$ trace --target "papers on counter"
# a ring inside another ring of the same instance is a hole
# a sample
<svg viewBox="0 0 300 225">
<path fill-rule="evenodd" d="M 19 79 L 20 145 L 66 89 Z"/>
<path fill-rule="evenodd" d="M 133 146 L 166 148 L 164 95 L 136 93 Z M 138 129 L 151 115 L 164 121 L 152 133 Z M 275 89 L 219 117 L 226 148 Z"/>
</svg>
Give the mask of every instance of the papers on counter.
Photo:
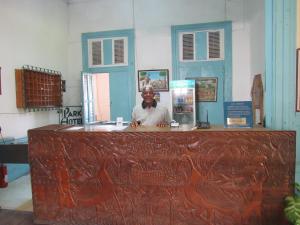
<svg viewBox="0 0 300 225">
<path fill-rule="evenodd" d="M 121 131 L 127 128 L 127 126 L 123 126 L 109 125 L 93 125 L 89 127 L 89 130 L 94 131 L 102 130 L 105 131 Z"/>
<path fill-rule="evenodd" d="M 64 129 L 67 130 L 71 131 L 78 130 L 79 130 L 83 128 L 82 126 L 73 126 L 75 127 L 71 127 Z"/>
</svg>

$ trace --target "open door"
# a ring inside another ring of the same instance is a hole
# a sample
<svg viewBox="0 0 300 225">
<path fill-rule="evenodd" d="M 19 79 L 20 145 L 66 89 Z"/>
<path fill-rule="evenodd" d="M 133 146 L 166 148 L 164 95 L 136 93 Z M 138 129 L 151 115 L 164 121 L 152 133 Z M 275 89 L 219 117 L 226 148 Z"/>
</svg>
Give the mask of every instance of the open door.
<svg viewBox="0 0 300 225">
<path fill-rule="evenodd" d="M 130 81 L 128 75 L 121 72 L 113 72 L 111 73 L 82 73 L 82 88 L 83 98 L 84 124 L 93 123 L 99 121 L 105 121 L 114 120 L 118 117 L 122 117 L 126 120 L 131 120 L 131 108 L 129 98 L 130 98 L 129 93 L 128 87 Z"/>
</svg>

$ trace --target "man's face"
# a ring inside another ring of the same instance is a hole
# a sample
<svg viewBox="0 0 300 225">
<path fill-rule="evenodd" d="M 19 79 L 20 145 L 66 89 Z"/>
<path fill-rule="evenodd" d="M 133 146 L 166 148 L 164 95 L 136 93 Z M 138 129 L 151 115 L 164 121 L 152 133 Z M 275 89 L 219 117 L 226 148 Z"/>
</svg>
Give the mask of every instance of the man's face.
<svg viewBox="0 0 300 225">
<path fill-rule="evenodd" d="M 145 102 L 145 103 L 149 104 L 153 104 L 152 103 L 154 99 L 154 94 L 153 89 L 146 89 L 148 90 L 144 90 L 142 93 L 142 97 Z"/>
</svg>

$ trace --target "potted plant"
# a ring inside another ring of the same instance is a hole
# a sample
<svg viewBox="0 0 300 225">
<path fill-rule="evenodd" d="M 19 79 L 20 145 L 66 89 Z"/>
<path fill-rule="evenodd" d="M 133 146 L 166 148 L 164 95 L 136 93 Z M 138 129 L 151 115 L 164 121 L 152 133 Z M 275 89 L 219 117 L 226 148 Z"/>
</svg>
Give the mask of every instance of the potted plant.
<svg viewBox="0 0 300 225">
<path fill-rule="evenodd" d="M 295 225 L 300 225 L 300 184 L 296 183 L 295 186 L 295 192 L 294 196 L 287 196 L 285 199 L 285 206 L 284 210 L 285 216 L 289 222 L 290 222 Z"/>
</svg>

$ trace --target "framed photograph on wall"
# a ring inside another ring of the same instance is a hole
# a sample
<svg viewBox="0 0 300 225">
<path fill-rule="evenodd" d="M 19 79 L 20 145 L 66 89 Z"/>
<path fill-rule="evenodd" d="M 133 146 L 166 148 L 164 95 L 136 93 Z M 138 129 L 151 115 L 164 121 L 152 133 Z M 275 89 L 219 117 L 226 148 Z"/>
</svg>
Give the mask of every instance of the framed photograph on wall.
<svg viewBox="0 0 300 225">
<path fill-rule="evenodd" d="M 148 84 L 152 86 L 153 87 L 155 92 L 158 92 L 169 91 L 169 73 L 168 69 L 156 69 L 152 70 L 138 70 L 138 91 L 141 92 L 144 86 L 148 85 Z"/>
<path fill-rule="evenodd" d="M 296 111 L 299 112 L 300 112 L 300 49 L 299 47 L 296 51 Z"/>
<path fill-rule="evenodd" d="M 192 78 L 185 78 L 195 80 L 196 86 L 196 101 L 199 102 L 213 102 L 217 101 L 217 94 L 218 82 L 218 78 L 216 77 L 196 77 Z"/>
</svg>

